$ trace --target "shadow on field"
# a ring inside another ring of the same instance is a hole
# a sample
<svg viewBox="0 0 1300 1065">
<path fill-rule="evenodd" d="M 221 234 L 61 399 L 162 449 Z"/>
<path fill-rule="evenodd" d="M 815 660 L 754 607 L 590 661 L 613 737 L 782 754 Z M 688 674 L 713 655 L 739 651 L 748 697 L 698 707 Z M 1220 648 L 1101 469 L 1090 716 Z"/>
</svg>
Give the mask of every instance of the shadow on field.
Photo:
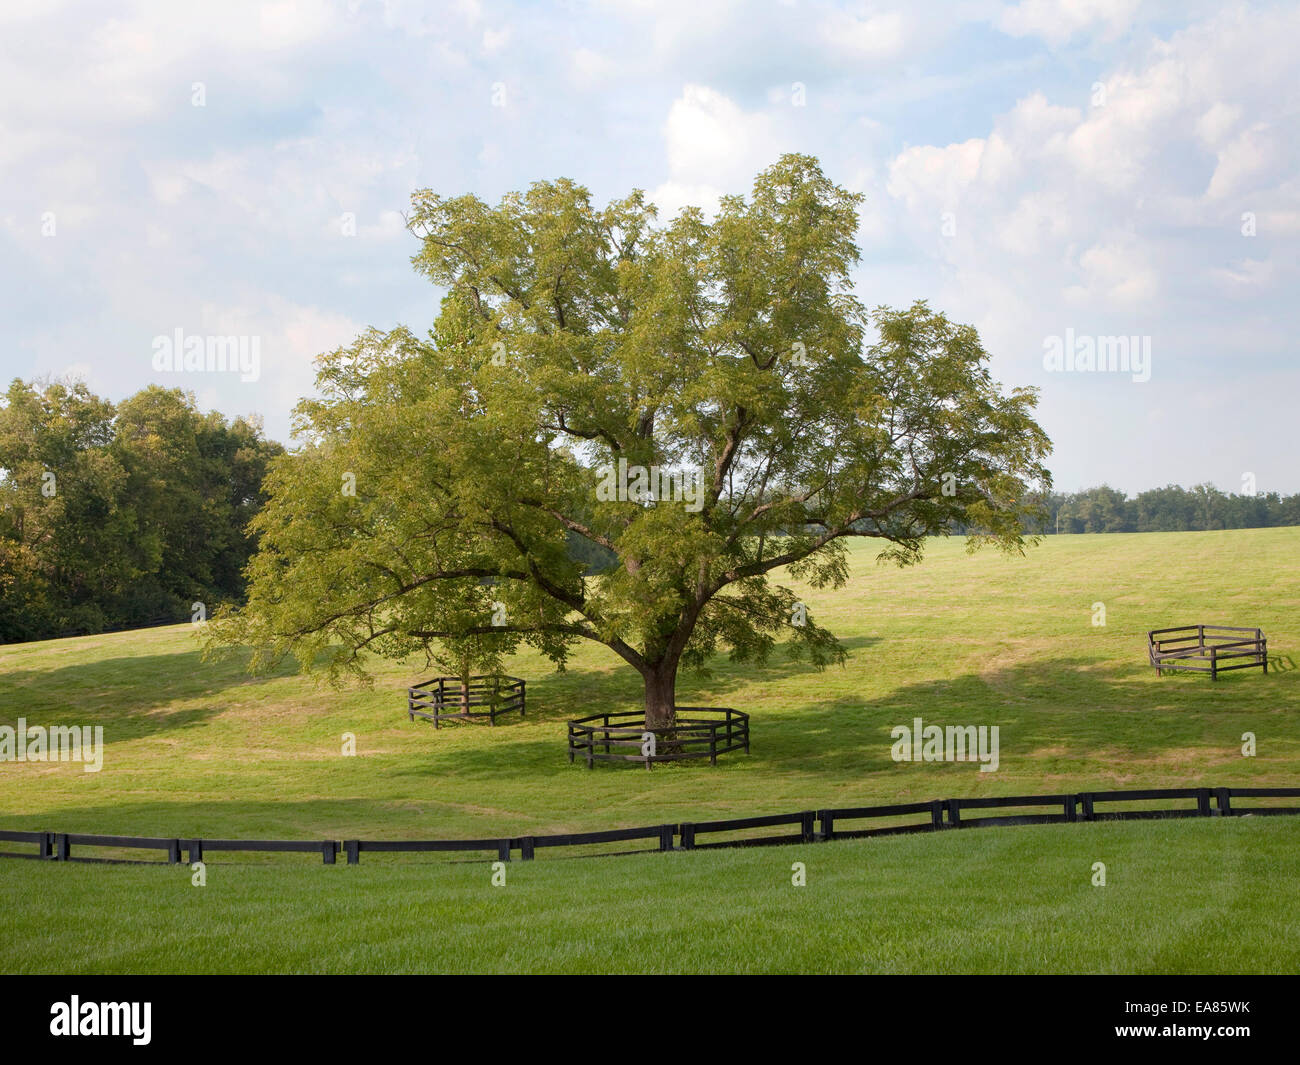
<svg viewBox="0 0 1300 1065">
<path fill-rule="evenodd" d="M 640 675 L 629 665 L 603 673 L 581 672 L 549 673 L 537 678 L 527 678 L 527 719 L 560 722 L 592 714 L 641 710 L 644 704 L 644 689 Z M 684 669 L 678 674 L 677 703 L 683 706 L 728 706 L 746 712 L 749 708 L 729 699 L 731 694 L 757 682 L 788 683 L 793 678 L 807 678 L 809 691 L 815 691 L 817 678 L 842 669 L 834 665 L 818 670 L 805 661 L 791 661 L 784 646 L 778 646 L 766 664 L 731 664 L 723 657 L 711 664 L 707 673 L 697 673 Z M 855 668 L 853 653 L 881 643 L 879 637 L 859 636 L 840 640 L 841 645 L 851 654 L 845 669 Z"/>
<path fill-rule="evenodd" d="M 41 670 L 10 670 L 0 677 L 0 723 L 14 724 L 20 715 L 32 726 L 47 724 L 105 725 L 105 745 L 185 728 L 218 715 L 224 708 L 220 705 L 165 710 L 167 705 L 179 699 L 208 698 L 218 699 L 223 691 L 273 678 L 293 675 L 292 665 L 255 677 L 246 672 L 247 655 L 219 662 L 203 662 L 199 650 L 136 656 L 125 656 Z"/>
<path fill-rule="evenodd" d="M 1088 658 L 1058 658 L 1028 662 L 992 671 L 909 685 L 861 702 L 841 698 L 828 705 L 812 705 L 768 722 L 757 715 L 753 721 L 753 756 L 776 767 L 832 774 L 888 770 L 893 764 L 891 730 L 921 719 L 924 725 L 998 726 L 1002 766 L 1009 769 L 1018 757 L 1031 757 L 1044 768 L 1054 759 L 1073 761 L 1112 752 L 1146 758 L 1199 749 L 1207 756 L 1237 754 L 1242 729 L 1281 709 L 1279 684 L 1291 683 L 1252 670 L 1223 675 L 1217 682 L 1195 674 L 1157 676 L 1145 664 L 1109 669 Z"/>
<path fill-rule="evenodd" d="M 455 824 L 437 815 L 437 797 L 430 796 L 428 811 L 409 803 L 356 798 L 293 800 L 272 797 L 257 801 L 185 801 L 123 802 L 41 812 L 4 814 L 0 828 L 28 831 L 51 831 L 94 834 L 156 836 L 166 838 L 300 839 L 383 838 L 438 838 L 467 835 L 462 815 Z M 500 832 L 519 817 L 508 811 L 484 811 L 482 830 Z M 320 854 L 289 855 L 275 855 L 277 861 L 304 859 L 309 863 L 320 864 Z M 238 855 L 226 860 L 238 861 L 250 855 Z"/>
<path fill-rule="evenodd" d="M 898 768 L 891 756 L 892 730 L 921 718 L 924 724 L 998 726 L 1003 767 L 1011 768 L 1017 759 L 1030 758 L 1043 769 L 1114 753 L 1146 758 L 1199 750 L 1206 756 L 1236 752 L 1243 728 L 1257 724 L 1261 715 L 1280 713 L 1280 686 L 1290 687 L 1292 678 L 1244 671 L 1223 675 L 1216 683 L 1198 675 L 1157 675 L 1143 662 L 1109 668 L 1086 656 L 1037 659 L 948 679 L 914 683 L 865 699 L 846 694 L 841 673 L 833 696 L 817 680 L 838 668 L 821 673 L 806 664 L 790 664 L 779 650 L 767 667 L 722 666 L 706 681 L 685 674 L 679 684 L 678 705 L 730 706 L 751 713 L 751 754 L 724 756 L 728 765 L 851 777 Z M 432 762 L 392 771 L 430 777 L 449 771 L 479 776 L 517 770 L 546 777 L 568 768 L 563 720 L 588 714 L 641 708 L 641 679 L 629 668 L 596 675 L 553 674 L 529 682 L 529 721 L 555 728 L 553 737 L 510 735 L 513 722 L 497 726 L 491 743 L 466 743 L 436 751 Z M 775 686 L 800 677 L 789 698 L 764 694 L 767 705 L 778 699 L 779 712 L 751 705 L 737 691 L 770 681 Z M 849 649 L 862 649 L 880 641 L 866 637 L 843 641 Z M 849 660 L 849 672 L 871 669 L 869 657 Z"/>
</svg>

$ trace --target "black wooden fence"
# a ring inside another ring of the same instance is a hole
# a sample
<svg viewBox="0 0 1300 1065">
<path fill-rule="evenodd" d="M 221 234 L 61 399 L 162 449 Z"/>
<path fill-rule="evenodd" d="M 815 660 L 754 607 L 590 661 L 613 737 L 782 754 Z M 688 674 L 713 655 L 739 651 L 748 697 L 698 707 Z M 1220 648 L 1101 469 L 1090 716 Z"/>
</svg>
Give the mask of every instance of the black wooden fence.
<svg viewBox="0 0 1300 1065">
<path fill-rule="evenodd" d="M 0 842 L 32 844 L 35 852 L 0 852 L 0 856 L 61 861 L 122 861 L 112 857 L 74 855 L 73 848 L 159 851 L 168 863 L 179 863 L 184 849 L 191 863 L 211 852 L 293 852 L 321 854 L 324 864 L 334 864 L 341 849 L 350 865 L 359 864 L 361 852 L 462 852 L 495 854 L 497 860 L 509 861 L 513 852 L 530 861 L 538 848 L 585 847 L 624 842 L 653 841 L 654 845 L 640 849 L 663 851 L 801 843 L 993 826 L 1203 817 L 1297 815 L 1300 806 L 1242 806 L 1238 800 L 1269 798 L 1300 798 L 1300 788 L 1214 788 L 1200 787 L 950 799 L 865 807 L 820 809 L 783 814 L 562 834 L 451 840 L 302 840 L 278 841 L 120 836 L 30 831 L 0 830 Z M 1175 806 L 1113 808 L 1113 803 L 1181 803 Z M 779 834 L 742 835 L 750 831 L 789 827 Z M 875 827 L 843 827 L 865 822 L 876 822 Z M 700 836 L 724 837 L 700 842 Z"/>
<path fill-rule="evenodd" d="M 749 714 L 731 708 L 678 706 L 673 726 L 662 728 L 647 728 L 643 711 L 606 712 L 568 721 L 568 762 L 573 763 L 576 757 L 584 759 L 590 770 L 596 761 L 641 763 L 649 769 L 656 764 L 706 758 L 715 766 L 719 755 L 739 750 L 750 753 Z M 650 754 L 642 750 L 647 735 L 656 738 L 656 753 Z"/>
</svg>

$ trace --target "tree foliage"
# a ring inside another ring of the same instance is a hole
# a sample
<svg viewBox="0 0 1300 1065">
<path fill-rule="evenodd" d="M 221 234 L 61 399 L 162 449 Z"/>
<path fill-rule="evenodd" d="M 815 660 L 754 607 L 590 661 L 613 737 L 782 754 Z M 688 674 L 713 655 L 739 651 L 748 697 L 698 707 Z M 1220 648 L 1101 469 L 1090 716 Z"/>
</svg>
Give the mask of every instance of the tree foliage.
<svg viewBox="0 0 1300 1065">
<path fill-rule="evenodd" d="M 413 264 L 446 293 L 430 333 L 370 331 L 320 361 L 319 397 L 303 401 L 295 414 L 303 448 L 273 463 L 266 507 L 254 521 L 262 546 L 250 565 L 250 603 L 215 626 L 213 647 L 251 642 L 259 665 L 293 654 L 302 663 L 364 674 L 367 655 L 437 654 L 441 642 L 487 637 L 500 654 L 526 642 L 562 666 L 574 641 L 587 638 L 609 646 L 642 674 L 651 724 L 671 723 L 678 666 L 701 667 L 719 651 L 738 661 L 762 661 L 780 641 L 818 666 L 844 659 L 842 647 L 771 574 L 780 568 L 816 587 L 840 585 L 848 578 L 843 543 L 849 536 L 877 538 L 882 558 L 905 564 L 919 558 L 924 540 L 960 520 L 982 541 L 1020 550 L 1033 492 L 1047 489 L 1047 439 L 1033 419 L 1034 392 L 998 388 L 977 333 L 918 302 L 905 310 L 866 310 L 852 290 L 859 197 L 832 183 L 810 157 L 789 155 L 759 175 L 749 197 L 726 196 L 713 220 L 690 208 L 663 226 L 640 191 L 600 208 L 572 181 L 540 182 L 491 206 L 472 196 L 414 195 L 409 225 L 421 242 Z M 683 492 L 601 492 L 615 470 L 650 472 L 650 484 L 676 483 Z"/>
<path fill-rule="evenodd" d="M 162 616 L 176 620 L 189 615 L 196 600 L 209 607 L 243 597 L 243 571 L 255 545 L 244 527 L 262 503 L 261 484 L 269 458 L 283 449 L 265 440 L 254 424 L 197 411 L 192 395 L 152 386 L 116 406 L 92 394 L 84 384 L 12 382 L 0 407 L 0 641 L 35 639 L 72 631 L 92 632 L 141 624 Z"/>
<path fill-rule="evenodd" d="M 1044 516 L 1030 526 L 1035 531 L 1064 534 L 1086 533 L 1199 531 L 1300 525 L 1300 494 L 1285 496 L 1276 492 L 1226 493 L 1205 482 L 1189 489 L 1174 485 L 1142 491 L 1130 499 L 1124 493 L 1105 485 L 1073 493 L 1050 493 L 1043 498 Z"/>
</svg>

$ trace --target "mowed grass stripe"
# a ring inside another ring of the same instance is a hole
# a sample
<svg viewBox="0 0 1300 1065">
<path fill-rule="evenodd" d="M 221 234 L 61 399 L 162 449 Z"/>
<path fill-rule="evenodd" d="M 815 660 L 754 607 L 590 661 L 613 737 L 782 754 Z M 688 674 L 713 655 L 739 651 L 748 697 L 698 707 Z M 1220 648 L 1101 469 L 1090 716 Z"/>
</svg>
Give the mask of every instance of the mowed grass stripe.
<svg viewBox="0 0 1300 1065">
<path fill-rule="evenodd" d="M 1177 973 L 1294 972 L 1300 963 L 1300 898 L 1293 889 L 1300 872 L 1299 824 L 1290 818 L 1042 826 L 773 848 L 509 864 L 505 887 L 493 887 L 488 862 L 321 867 L 318 863 L 209 865 L 206 887 L 191 887 L 189 868 L 73 866 L 28 862 L 0 863 L 0 969 L 7 973 L 340 972 L 872 972 L 1144 972 Z M 791 865 L 806 863 L 807 887 L 791 885 Z M 1106 863 L 1107 886 L 1092 886 L 1095 862 Z"/>
</svg>

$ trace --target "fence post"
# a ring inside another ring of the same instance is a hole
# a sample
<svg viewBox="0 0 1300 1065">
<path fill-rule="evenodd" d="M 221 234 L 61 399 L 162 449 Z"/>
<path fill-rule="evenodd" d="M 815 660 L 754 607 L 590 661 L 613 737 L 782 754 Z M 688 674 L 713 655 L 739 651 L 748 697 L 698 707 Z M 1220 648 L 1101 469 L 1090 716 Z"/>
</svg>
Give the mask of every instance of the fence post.
<svg viewBox="0 0 1300 1065">
<path fill-rule="evenodd" d="M 534 837 L 529 836 L 520 838 L 516 842 L 521 855 L 521 860 L 527 861 L 534 859 L 534 854 L 535 846 Z"/>
<path fill-rule="evenodd" d="M 682 849 L 687 850 L 695 849 L 695 828 L 693 824 L 689 823 L 682 823 L 679 827 L 679 833 Z"/>
<path fill-rule="evenodd" d="M 346 864 L 351 865 L 355 865 L 359 864 L 360 844 L 360 840 L 346 840 L 343 844 L 346 856 Z"/>
<path fill-rule="evenodd" d="M 511 839 L 502 839 L 498 841 L 498 860 L 504 862 L 510 862 L 511 843 Z"/>
<path fill-rule="evenodd" d="M 818 814 L 821 825 L 821 837 L 823 841 L 830 840 L 834 838 L 834 818 L 830 811 L 823 810 Z"/>
<path fill-rule="evenodd" d="M 1077 801 L 1077 796 L 1073 795 L 1066 795 L 1064 798 L 1064 811 L 1066 822 L 1075 822 L 1077 819 L 1077 811 L 1076 807 Z"/>
<path fill-rule="evenodd" d="M 675 832 L 675 825 L 664 825 L 660 826 L 659 841 L 659 851 L 665 852 L 673 850 L 673 839 Z"/>
<path fill-rule="evenodd" d="M 956 799 L 946 799 L 948 815 L 949 827 L 960 827 L 960 800 Z"/>
<path fill-rule="evenodd" d="M 1197 801 L 1198 815 L 1206 817 L 1211 816 L 1210 799 L 1210 789 L 1206 788 L 1197 789 L 1197 793 L 1196 797 Z"/>
<path fill-rule="evenodd" d="M 335 864 L 338 847 L 338 841 L 334 840 L 324 840 L 322 844 L 323 864 L 330 865 Z"/>
<path fill-rule="evenodd" d="M 193 839 L 188 841 L 188 861 L 192 864 L 203 860 L 202 839 Z"/>
<path fill-rule="evenodd" d="M 815 812 L 811 811 L 800 812 L 801 836 L 801 843 L 808 843 L 814 842 L 814 824 L 816 816 Z"/>
<path fill-rule="evenodd" d="M 931 826 L 932 830 L 937 830 L 943 828 L 943 804 L 942 800 L 934 800 L 931 804 Z"/>
<path fill-rule="evenodd" d="M 62 861 L 66 861 L 70 859 L 70 843 L 67 833 L 55 833 L 56 856 L 56 860 Z"/>
<path fill-rule="evenodd" d="M 54 834 L 50 832 L 43 832 L 40 844 L 40 849 L 39 854 L 42 859 L 51 859 L 54 855 Z"/>
<path fill-rule="evenodd" d="M 1083 808 L 1084 818 L 1085 821 L 1091 821 L 1095 820 L 1094 802 L 1092 793 L 1080 793 L 1078 798 Z"/>
<path fill-rule="evenodd" d="M 1231 816 L 1232 812 L 1230 806 L 1230 789 L 1226 787 L 1216 788 L 1216 798 L 1218 810 L 1220 816 Z"/>
<path fill-rule="evenodd" d="M 179 839 L 173 839 L 169 841 L 168 850 L 168 860 L 169 864 L 179 864 L 181 845 Z"/>
</svg>

